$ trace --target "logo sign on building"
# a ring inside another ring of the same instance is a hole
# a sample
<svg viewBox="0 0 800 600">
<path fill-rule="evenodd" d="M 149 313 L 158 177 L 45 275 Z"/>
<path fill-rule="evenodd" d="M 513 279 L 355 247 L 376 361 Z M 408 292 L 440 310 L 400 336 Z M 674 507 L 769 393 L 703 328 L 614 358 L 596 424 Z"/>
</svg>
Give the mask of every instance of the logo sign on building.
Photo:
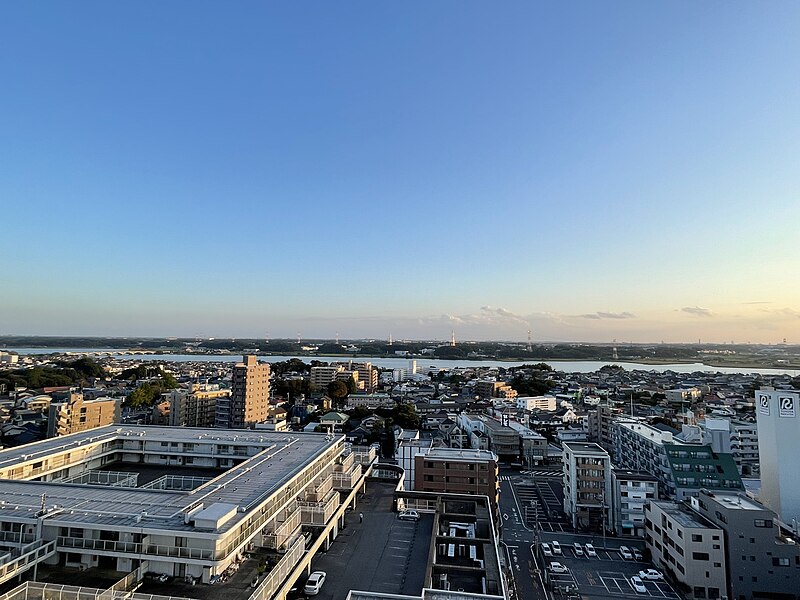
<svg viewBox="0 0 800 600">
<path fill-rule="evenodd" d="M 780 396 L 779 399 L 779 416 L 782 417 L 792 417 L 792 418 L 796 416 L 796 399 L 792 396 Z"/>
<path fill-rule="evenodd" d="M 759 394 L 758 403 L 758 407 L 759 413 L 768 416 L 770 413 L 770 396 L 766 394 Z"/>
<path fill-rule="evenodd" d="M 509 415 L 507 414 L 503 414 L 502 417 L 502 425 L 507 426 L 509 426 Z"/>
</svg>

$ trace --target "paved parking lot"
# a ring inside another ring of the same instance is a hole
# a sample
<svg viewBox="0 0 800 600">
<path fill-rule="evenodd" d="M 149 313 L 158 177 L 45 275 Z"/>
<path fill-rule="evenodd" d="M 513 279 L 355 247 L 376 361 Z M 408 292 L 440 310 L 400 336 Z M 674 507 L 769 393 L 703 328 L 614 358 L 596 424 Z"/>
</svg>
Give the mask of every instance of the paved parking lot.
<svg viewBox="0 0 800 600">
<path fill-rule="evenodd" d="M 315 557 L 311 569 L 325 571 L 328 577 L 319 595 L 315 596 L 315 600 L 342 600 L 350 590 L 359 590 L 390 594 L 418 595 L 423 586 L 432 534 L 433 515 L 423 514 L 419 522 L 399 520 L 392 510 L 394 484 L 373 483 L 367 484 L 367 493 L 360 500 L 354 511 L 346 514 L 346 526 L 333 543 L 328 551 Z M 359 512 L 364 514 L 363 523 L 359 518 Z"/>
<path fill-rule="evenodd" d="M 663 598 L 671 600 L 680 600 L 681 596 L 675 592 L 667 582 L 643 581 L 646 592 L 636 592 L 629 579 L 641 570 L 653 567 L 649 563 L 623 559 L 615 548 L 597 549 L 597 557 L 577 557 L 570 543 L 560 538 L 563 556 L 546 557 L 548 580 L 552 587 L 566 591 L 579 593 L 584 599 L 613 597 L 620 598 L 641 598 L 646 597 Z M 567 573 L 556 574 L 550 571 L 549 566 L 553 562 L 558 562 L 570 569 Z"/>
</svg>

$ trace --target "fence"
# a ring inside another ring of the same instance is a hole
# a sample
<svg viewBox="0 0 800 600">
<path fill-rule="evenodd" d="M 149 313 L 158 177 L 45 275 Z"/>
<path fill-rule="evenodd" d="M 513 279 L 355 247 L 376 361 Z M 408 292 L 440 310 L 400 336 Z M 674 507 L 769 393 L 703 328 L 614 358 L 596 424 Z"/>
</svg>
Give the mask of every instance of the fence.
<svg viewBox="0 0 800 600">
<path fill-rule="evenodd" d="M 59 481 L 59 483 L 71 484 L 98 485 L 117 487 L 135 488 L 138 484 L 139 473 L 108 471 L 88 471 L 75 476 L 69 477 Z"/>
<path fill-rule="evenodd" d="M 0 597 L 0 600 L 96 600 L 108 598 L 112 600 L 191 600 L 186 598 L 126 592 L 118 590 L 104 590 L 93 588 L 31 582 L 26 582 Z"/>
<path fill-rule="evenodd" d="M 201 486 L 212 479 L 208 477 L 185 476 L 169 475 L 165 475 L 140 487 L 144 489 L 177 490 L 175 491 L 190 491 Z"/>
<path fill-rule="evenodd" d="M 289 546 L 286 553 L 270 572 L 260 585 L 256 589 L 248 600 L 269 600 L 293 570 L 301 559 L 305 553 L 305 539 L 302 535 L 298 535 Z"/>
</svg>

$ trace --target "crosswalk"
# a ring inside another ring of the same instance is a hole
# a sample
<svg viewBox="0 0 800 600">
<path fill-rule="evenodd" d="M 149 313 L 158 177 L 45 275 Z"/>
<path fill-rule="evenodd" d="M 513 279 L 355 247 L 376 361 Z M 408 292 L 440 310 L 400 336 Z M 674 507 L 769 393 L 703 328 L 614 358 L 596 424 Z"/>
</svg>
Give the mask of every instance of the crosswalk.
<svg viewBox="0 0 800 600">
<path fill-rule="evenodd" d="M 533 471 L 522 471 L 521 474 L 530 477 L 554 478 L 559 479 L 562 477 L 562 472 L 555 470 L 535 470 Z M 499 476 L 499 481 L 513 481 L 518 478 L 518 476 L 506 475 Z"/>
</svg>

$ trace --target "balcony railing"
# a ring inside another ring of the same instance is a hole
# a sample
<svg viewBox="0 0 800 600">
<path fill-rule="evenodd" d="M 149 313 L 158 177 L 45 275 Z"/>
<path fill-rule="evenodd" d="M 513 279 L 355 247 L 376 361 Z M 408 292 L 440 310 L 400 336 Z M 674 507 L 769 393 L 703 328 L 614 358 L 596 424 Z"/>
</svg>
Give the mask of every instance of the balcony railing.
<svg viewBox="0 0 800 600">
<path fill-rule="evenodd" d="M 66 537 L 59 536 L 57 540 L 57 548 L 62 549 L 83 549 L 104 552 L 111 552 L 133 554 L 143 554 L 174 558 L 182 558 L 200 560 L 212 560 L 216 557 L 214 550 L 142 543 L 82 538 Z"/>
</svg>

